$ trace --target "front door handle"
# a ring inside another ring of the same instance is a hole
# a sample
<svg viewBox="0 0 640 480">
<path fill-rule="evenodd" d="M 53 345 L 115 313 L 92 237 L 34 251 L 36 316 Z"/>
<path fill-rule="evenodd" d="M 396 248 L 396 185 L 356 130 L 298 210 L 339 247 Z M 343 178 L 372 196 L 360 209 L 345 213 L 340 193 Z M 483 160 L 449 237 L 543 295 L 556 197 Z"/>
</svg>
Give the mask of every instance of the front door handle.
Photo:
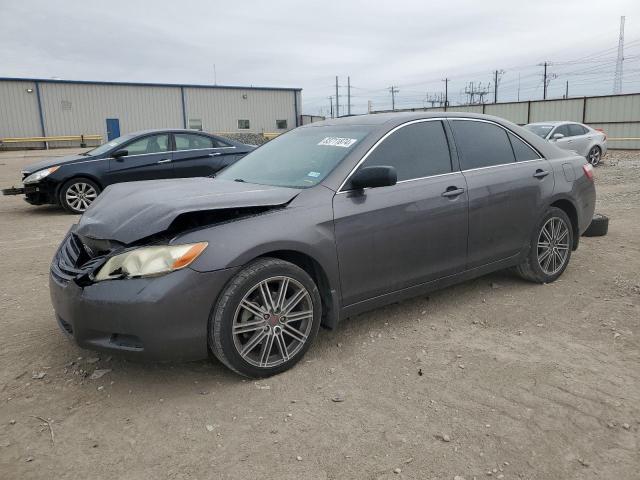
<svg viewBox="0 0 640 480">
<path fill-rule="evenodd" d="M 169 163 L 173 160 L 169 159 L 165 159 L 157 161 L 157 164 L 162 164 Z"/>
<path fill-rule="evenodd" d="M 541 179 L 549 175 L 549 172 L 545 170 L 539 169 L 537 169 L 533 176 L 534 177 L 540 179 Z"/>
<path fill-rule="evenodd" d="M 209 153 L 208 156 L 211 157 L 218 156 L 222 154 L 219 152 L 215 152 L 213 153 Z"/>
<path fill-rule="evenodd" d="M 465 192 L 464 188 L 459 188 L 454 186 L 450 186 L 442 194 L 443 197 L 453 198 L 458 196 Z"/>
</svg>

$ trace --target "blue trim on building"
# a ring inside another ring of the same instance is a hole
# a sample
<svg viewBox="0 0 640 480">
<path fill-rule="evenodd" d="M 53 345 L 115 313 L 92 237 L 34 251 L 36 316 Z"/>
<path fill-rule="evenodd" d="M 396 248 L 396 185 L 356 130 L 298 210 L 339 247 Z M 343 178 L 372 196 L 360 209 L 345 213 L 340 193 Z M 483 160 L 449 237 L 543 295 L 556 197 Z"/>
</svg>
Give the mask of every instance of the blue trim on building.
<svg viewBox="0 0 640 480">
<path fill-rule="evenodd" d="M 0 81 L 27 81 L 45 83 L 72 84 L 99 85 L 126 86 L 167 87 L 221 89 L 248 90 L 286 91 L 301 91 L 301 88 L 270 87 L 258 86 L 242 86 L 220 85 L 184 84 L 153 83 L 119 82 L 97 81 L 71 80 L 28 78 L 0 77 Z"/>
<path fill-rule="evenodd" d="M 181 93 L 181 103 L 182 107 L 183 127 L 185 129 L 187 129 L 187 120 L 186 111 L 185 98 L 185 94 L 184 87 L 182 86 L 180 87 Z"/>
<path fill-rule="evenodd" d="M 39 81 L 34 81 L 37 101 L 38 110 L 42 136 L 46 138 L 46 134 L 44 118 L 42 106 L 40 90 L 39 85 Z"/>
</svg>

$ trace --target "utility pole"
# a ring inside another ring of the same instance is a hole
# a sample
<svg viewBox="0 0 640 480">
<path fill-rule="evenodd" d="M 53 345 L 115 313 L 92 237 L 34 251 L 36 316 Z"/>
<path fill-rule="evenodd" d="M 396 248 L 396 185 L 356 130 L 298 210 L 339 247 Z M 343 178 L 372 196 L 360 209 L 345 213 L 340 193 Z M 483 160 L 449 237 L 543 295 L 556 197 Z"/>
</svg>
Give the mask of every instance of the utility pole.
<svg viewBox="0 0 640 480">
<path fill-rule="evenodd" d="M 543 67 L 544 65 L 543 84 L 543 99 L 545 99 L 546 101 L 547 95 L 547 69 L 548 63 L 546 62 L 544 62 Z"/>
<path fill-rule="evenodd" d="M 330 114 L 331 118 L 334 118 L 333 101 L 333 96 L 329 96 L 328 98 L 330 101 Z"/>
<path fill-rule="evenodd" d="M 566 83 L 565 98 L 566 99 L 570 98 L 569 97 L 569 83 L 567 79 Z"/>
<path fill-rule="evenodd" d="M 613 92 L 615 94 L 620 94 L 622 91 L 623 63 L 624 57 L 623 53 L 624 47 L 624 34 L 625 16 L 621 16 L 620 23 L 620 28 L 618 49 L 614 81 Z"/>
<path fill-rule="evenodd" d="M 390 90 L 392 101 L 392 110 L 395 111 L 395 94 L 398 93 L 399 93 L 399 91 L 395 86 L 391 86 L 390 88 L 389 86 L 389 92 Z"/>
<path fill-rule="evenodd" d="M 214 76 L 214 85 L 217 85 L 217 78 L 216 65 L 214 62 L 213 66 Z"/>
<path fill-rule="evenodd" d="M 498 94 L 498 75 L 499 71 L 497 69 L 494 73 L 494 104 L 498 103 L 497 102 Z"/>
<path fill-rule="evenodd" d="M 348 88 L 347 97 L 348 101 L 347 108 L 348 115 L 351 115 L 351 91 L 350 80 L 350 76 L 348 76 L 347 81 L 347 90 Z"/>
<path fill-rule="evenodd" d="M 339 118 L 340 114 L 339 113 L 339 91 L 338 76 L 336 76 L 336 81 L 335 85 L 336 93 L 336 118 Z"/>
<path fill-rule="evenodd" d="M 372 112 L 373 106 L 372 101 L 370 100 L 368 100 L 367 112 L 370 113 Z"/>
<path fill-rule="evenodd" d="M 443 79 L 443 80 L 445 83 L 445 91 L 444 108 L 445 112 L 447 110 L 449 102 L 448 101 L 448 83 L 449 79 L 447 78 Z"/>
<path fill-rule="evenodd" d="M 518 81 L 517 98 L 518 103 L 520 100 L 520 72 L 518 75 Z"/>
</svg>

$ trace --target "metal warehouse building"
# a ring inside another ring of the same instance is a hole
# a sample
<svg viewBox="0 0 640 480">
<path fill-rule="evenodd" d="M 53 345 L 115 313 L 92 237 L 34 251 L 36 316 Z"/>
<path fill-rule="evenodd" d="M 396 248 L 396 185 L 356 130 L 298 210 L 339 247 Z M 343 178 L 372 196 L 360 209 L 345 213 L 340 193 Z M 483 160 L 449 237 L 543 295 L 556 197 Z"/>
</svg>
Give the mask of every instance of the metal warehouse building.
<svg viewBox="0 0 640 480">
<path fill-rule="evenodd" d="M 153 128 L 191 128 L 211 132 L 235 132 L 268 133 L 283 132 L 299 125 L 301 106 L 301 89 L 256 87 L 103 82 L 10 78 L 0 78 L 0 139 L 86 135 L 100 135 L 104 141 L 137 130 Z M 14 146 L 39 146 L 33 143 L 23 145 L 18 143 Z M 59 146 L 56 141 L 51 146 Z"/>
</svg>

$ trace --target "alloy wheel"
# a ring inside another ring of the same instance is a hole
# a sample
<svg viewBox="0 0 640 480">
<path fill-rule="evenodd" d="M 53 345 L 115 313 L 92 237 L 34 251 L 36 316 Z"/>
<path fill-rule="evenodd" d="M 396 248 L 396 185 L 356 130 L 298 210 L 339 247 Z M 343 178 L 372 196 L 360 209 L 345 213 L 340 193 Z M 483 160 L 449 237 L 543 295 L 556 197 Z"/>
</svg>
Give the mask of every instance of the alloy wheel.
<svg viewBox="0 0 640 480">
<path fill-rule="evenodd" d="M 70 207 L 76 211 L 80 212 L 84 212 L 96 198 L 98 194 L 95 188 L 90 184 L 83 182 L 77 182 L 68 187 L 65 193 L 65 200 Z"/>
<path fill-rule="evenodd" d="M 589 163 L 593 166 L 597 166 L 600 162 L 601 156 L 601 152 L 599 148 L 595 147 L 590 150 L 590 151 L 588 155 L 588 159 Z"/>
<path fill-rule="evenodd" d="M 304 347 L 312 330 L 314 311 L 311 295 L 303 285 L 293 278 L 286 276 L 278 276 L 266 279 L 256 284 L 246 293 L 236 309 L 232 326 L 233 342 L 237 351 L 244 360 L 252 365 L 263 368 L 274 367 L 290 360 Z"/>
<path fill-rule="evenodd" d="M 567 260 L 569 253 L 569 228 L 565 221 L 558 217 L 551 217 L 545 223 L 542 228 L 538 237 L 537 248 L 537 252 L 538 264 L 544 273 L 551 276 L 554 275 L 563 268 Z"/>
</svg>

